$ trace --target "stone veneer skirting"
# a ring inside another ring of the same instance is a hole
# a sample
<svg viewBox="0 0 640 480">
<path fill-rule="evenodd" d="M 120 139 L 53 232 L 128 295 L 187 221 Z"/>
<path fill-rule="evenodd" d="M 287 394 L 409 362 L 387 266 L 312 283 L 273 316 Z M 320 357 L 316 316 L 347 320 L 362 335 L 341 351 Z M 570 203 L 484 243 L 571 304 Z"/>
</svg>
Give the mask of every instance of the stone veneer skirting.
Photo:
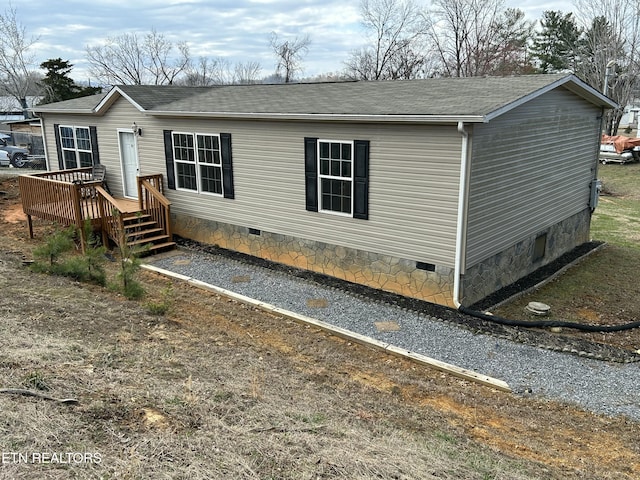
<svg viewBox="0 0 640 480">
<path fill-rule="evenodd" d="M 453 307 L 453 291 L 454 269 L 435 265 L 435 271 L 417 269 L 415 261 L 381 254 L 263 231 L 251 233 L 249 228 L 179 214 L 172 217 L 174 233 L 188 239 L 248 254 L 272 261 L 320 273 L 367 286 L 442 305 Z M 526 239 L 466 270 L 462 280 L 462 303 L 468 306 L 509 285 L 589 240 L 591 212 L 587 209 Z M 541 260 L 533 262 L 534 249 L 536 238 L 545 232 L 547 236 L 545 254 Z"/>
<path fill-rule="evenodd" d="M 509 285 L 558 258 L 565 253 L 582 244 L 589 241 L 591 213 L 588 208 L 581 212 L 528 238 L 468 269 L 465 273 L 462 283 L 462 303 L 468 306 Z M 534 249 L 536 238 L 545 232 L 547 236 L 545 255 L 540 261 L 533 262 Z"/>
<path fill-rule="evenodd" d="M 250 233 L 249 228 L 211 221 L 181 214 L 173 214 L 172 225 L 174 233 L 184 238 L 248 254 L 272 261 L 324 274 L 371 287 L 448 306 L 453 306 L 452 298 L 453 284 L 453 268 L 435 266 L 435 272 L 416 268 L 416 262 L 391 256 L 263 231 L 258 234 Z"/>
</svg>

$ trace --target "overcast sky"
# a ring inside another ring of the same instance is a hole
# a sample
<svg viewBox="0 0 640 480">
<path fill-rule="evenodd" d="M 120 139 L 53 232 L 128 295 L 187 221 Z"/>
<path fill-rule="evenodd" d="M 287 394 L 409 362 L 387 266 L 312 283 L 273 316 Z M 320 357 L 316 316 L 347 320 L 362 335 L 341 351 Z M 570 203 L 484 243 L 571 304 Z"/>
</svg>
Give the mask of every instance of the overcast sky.
<svg viewBox="0 0 640 480">
<path fill-rule="evenodd" d="M 363 45 L 364 37 L 359 25 L 358 0 L 91 0 L 66 0 L 62 2 L 47 0 L 14 1 L 12 3 L 19 22 L 25 27 L 28 35 L 40 38 L 34 50 L 38 62 L 58 57 L 71 62 L 75 67 L 70 76 L 79 81 L 87 79 L 85 49 L 87 45 L 100 45 L 107 37 L 136 32 L 143 35 L 154 29 L 173 42 L 188 41 L 192 57 L 226 57 L 231 63 L 255 61 L 262 65 L 262 77 L 271 74 L 275 68 L 275 60 L 268 46 L 270 32 L 276 32 L 280 38 L 292 38 L 308 34 L 312 42 L 304 62 L 304 76 L 341 71 L 351 51 Z M 519 8 L 532 20 L 538 20 L 545 10 L 571 11 L 571 1 L 507 0 L 505 6 Z"/>
</svg>

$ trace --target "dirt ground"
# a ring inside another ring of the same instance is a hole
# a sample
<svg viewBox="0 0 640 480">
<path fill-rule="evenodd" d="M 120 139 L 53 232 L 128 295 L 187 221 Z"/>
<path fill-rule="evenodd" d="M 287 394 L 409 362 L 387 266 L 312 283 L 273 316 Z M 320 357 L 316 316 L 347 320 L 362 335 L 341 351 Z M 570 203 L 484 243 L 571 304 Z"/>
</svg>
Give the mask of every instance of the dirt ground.
<svg viewBox="0 0 640 480">
<path fill-rule="evenodd" d="M 0 326 L 3 338 L 0 353 L 0 388 L 31 388 L 53 397 L 78 399 L 76 406 L 38 398 L 0 393 L 2 421 L 0 478 L 222 478 L 583 479 L 640 479 L 639 425 L 626 419 L 599 416 L 563 404 L 494 391 L 330 335 L 324 332 L 149 273 L 139 274 L 148 295 L 140 301 L 130 301 L 104 288 L 31 272 L 23 263 L 54 228 L 45 222 L 35 221 L 36 239 L 29 239 L 15 180 L 0 181 Z M 149 314 L 150 303 L 167 302 L 170 310 L 163 316 Z"/>
</svg>

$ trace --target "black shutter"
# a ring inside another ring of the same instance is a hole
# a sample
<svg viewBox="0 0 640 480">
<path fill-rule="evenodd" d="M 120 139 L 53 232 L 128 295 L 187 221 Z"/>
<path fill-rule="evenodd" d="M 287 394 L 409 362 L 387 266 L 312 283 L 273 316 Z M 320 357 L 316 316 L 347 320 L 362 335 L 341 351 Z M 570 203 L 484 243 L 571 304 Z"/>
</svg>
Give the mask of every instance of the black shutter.
<svg viewBox="0 0 640 480">
<path fill-rule="evenodd" d="M 223 192 L 224 198 L 234 199 L 234 194 L 233 172 L 232 161 L 231 134 L 227 133 L 220 133 L 220 141 L 223 182 Z"/>
<path fill-rule="evenodd" d="M 54 134 L 55 138 L 56 150 L 58 160 L 58 164 L 59 170 L 65 170 L 64 160 L 62 152 L 61 140 L 60 137 L 59 124 L 54 124 Z"/>
<path fill-rule="evenodd" d="M 318 210 L 318 183 L 317 150 L 317 138 L 309 138 L 305 137 L 304 141 L 305 157 L 305 182 L 306 204 L 306 210 L 317 212 Z"/>
<path fill-rule="evenodd" d="M 94 125 L 89 127 L 90 132 L 90 136 L 92 152 L 92 157 L 93 165 L 98 165 L 100 163 L 97 134 L 97 129 Z"/>
<path fill-rule="evenodd" d="M 368 215 L 369 165 L 369 141 L 356 140 L 354 143 L 355 156 L 354 173 L 354 208 L 353 217 L 359 219 L 368 219 Z"/>
<path fill-rule="evenodd" d="M 175 190 L 176 187 L 175 182 L 175 175 L 173 153 L 172 134 L 172 130 L 164 130 L 163 133 L 164 138 L 165 160 L 166 164 L 167 184 L 167 188 Z"/>
</svg>

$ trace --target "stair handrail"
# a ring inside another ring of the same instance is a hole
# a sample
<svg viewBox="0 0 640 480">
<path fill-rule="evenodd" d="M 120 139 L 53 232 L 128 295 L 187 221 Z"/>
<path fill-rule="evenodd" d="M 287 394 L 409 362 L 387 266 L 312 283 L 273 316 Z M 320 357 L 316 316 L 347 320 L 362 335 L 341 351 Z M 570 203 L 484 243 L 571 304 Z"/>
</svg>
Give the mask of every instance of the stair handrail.
<svg viewBox="0 0 640 480">
<path fill-rule="evenodd" d="M 122 212 L 119 208 L 116 200 L 100 185 L 95 185 L 96 197 L 101 220 L 101 225 L 103 245 L 107 245 L 110 237 L 119 247 L 124 230 L 124 224 Z"/>
<path fill-rule="evenodd" d="M 171 203 L 147 178 L 143 177 L 138 177 L 138 182 L 139 204 L 140 208 L 144 213 L 149 214 L 167 236 L 172 239 L 170 211 Z"/>
</svg>

